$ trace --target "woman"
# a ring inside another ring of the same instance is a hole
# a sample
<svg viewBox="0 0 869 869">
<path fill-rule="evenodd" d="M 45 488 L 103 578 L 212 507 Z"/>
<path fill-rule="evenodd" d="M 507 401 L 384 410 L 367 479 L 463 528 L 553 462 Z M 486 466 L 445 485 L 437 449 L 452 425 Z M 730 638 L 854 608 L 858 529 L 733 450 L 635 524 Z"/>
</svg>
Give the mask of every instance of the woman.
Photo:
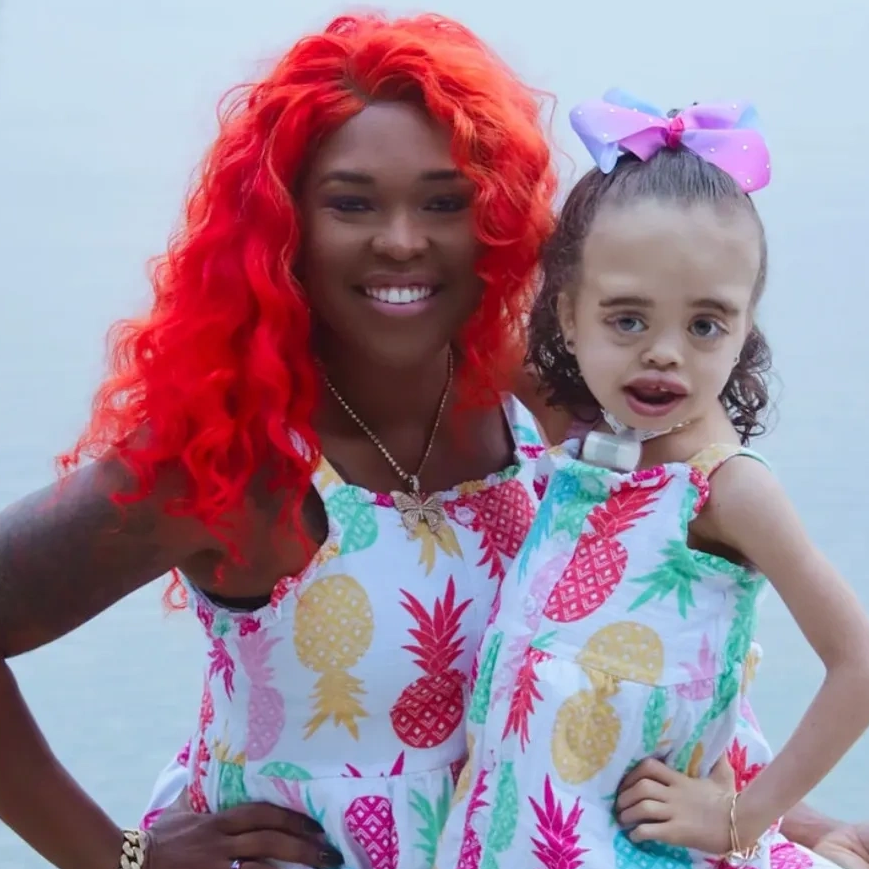
<svg viewBox="0 0 869 869">
<path fill-rule="evenodd" d="M 75 784 L 47 748 L 5 663 L 0 670 L 0 818 L 61 869 L 125 865 L 155 869 L 263 869 L 269 859 L 314 866 L 428 867 L 464 748 L 462 723 L 475 648 L 505 569 L 535 508 L 526 459 L 538 450 L 533 421 L 514 398 L 500 399 L 521 356 L 521 317 L 532 291 L 537 252 L 549 229 L 555 180 L 534 97 L 469 31 L 443 18 L 426 16 L 390 23 L 375 17 L 344 17 L 293 47 L 266 79 L 243 93 L 229 110 L 189 203 L 183 228 L 154 274 L 156 300 L 148 318 L 123 325 L 116 336 L 113 372 L 98 394 L 91 424 L 65 463 L 70 470 L 86 455 L 97 460 L 6 511 L 0 529 L 0 649 L 7 658 L 54 640 L 168 570 L 178 568 L 211 645 L 201 711 L 180 783 L 170 775 L 167 793 L 187 792 L 146 834 L 121 831 Z M 550 436 L 557 437 L 566 423 L 535 407 Z"/>
</svg>

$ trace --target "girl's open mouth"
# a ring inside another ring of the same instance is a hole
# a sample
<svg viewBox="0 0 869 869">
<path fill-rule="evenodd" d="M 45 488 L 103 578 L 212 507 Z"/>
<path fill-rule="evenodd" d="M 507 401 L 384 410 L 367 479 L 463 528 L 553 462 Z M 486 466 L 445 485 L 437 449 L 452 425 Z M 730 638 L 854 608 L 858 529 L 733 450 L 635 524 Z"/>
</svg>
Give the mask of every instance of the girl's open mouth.
<svg viewBox="0 0 869 869">
<path fill-rule="evenodd" d="M 641 416 L 656 417 L 666 416 L 674 410 L 686 397 L 683 393 L 678 393 L 662 387 L 651 387 L 629 386 L 624 389 L 627 403 L 631 411 Z"/>
</svg>

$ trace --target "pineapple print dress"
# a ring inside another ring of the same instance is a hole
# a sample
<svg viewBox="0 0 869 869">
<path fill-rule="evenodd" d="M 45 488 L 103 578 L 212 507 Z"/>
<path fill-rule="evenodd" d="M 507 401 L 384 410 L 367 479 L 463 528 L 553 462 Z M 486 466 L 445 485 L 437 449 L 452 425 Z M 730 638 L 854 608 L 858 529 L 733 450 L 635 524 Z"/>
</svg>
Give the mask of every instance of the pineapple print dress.
<svg viewBox="0 0 869 869">
<path fill-rule="evenodd" d="M 468 736 L 471 759 L 462 773 L 436 859 L 439 869 L 670 869 L 726 866 L 711 855 L 660 845 L 633 846 L 613 819 L 614 797 L 622 777 L 639 760 L 651 755 L 691 775 L 706 775 L 719 755 L 728 752 L 741 789 L 771 759 L 744 697 L 758 657 L 752 643 L 757 602 L 766 580 L 722 558 L 688 548 L 688 526 L 708 498 L 708 477 L 733 455 L 756 455 L 734 447 L 710 447 L 690 461 L 622 475 L 576 461 L 577 440 L 546 453 L 539 461 L 537 487 L 546 490 L 527 540 L 504 579 L 498 610 L 484 636 L 479 674 L 470 705 Z M 830 864 L 786 841 L 773 829 L 765 835 L 761 854 L 753 865 L 767 869 L 801 869 Z"/>
<path fill-rule="evenodd" d="M 391 498 L 344 483 L 325 459 L 312 479 L 326 507 L 329 524 L 328 538 L 306 570 L 277 584 L 268 605 L 254 612 L 233 612 L 215 605 L 188 583 L 189 598 L 209 643 L 198 726 L 188 746 L 158 781 L 144 824 L 146 828 L 186 785 L 194 810 L 207 813 L 249 801 L 266 801 L 297 810 L 318 820 L 351 869 L 429 869 L 466 751 L 465 721 L 476 653 L 502 579 L 531 526 L 537 503 L 532 486 L 535 460 L 542 451 L 533 417 L 512 397 L 504 403 L 515 441 L 515 464 L 499 474 L 440 493 L 449 519 L 436 537 L 421 523 L 410 540 Z"/>
</svg>

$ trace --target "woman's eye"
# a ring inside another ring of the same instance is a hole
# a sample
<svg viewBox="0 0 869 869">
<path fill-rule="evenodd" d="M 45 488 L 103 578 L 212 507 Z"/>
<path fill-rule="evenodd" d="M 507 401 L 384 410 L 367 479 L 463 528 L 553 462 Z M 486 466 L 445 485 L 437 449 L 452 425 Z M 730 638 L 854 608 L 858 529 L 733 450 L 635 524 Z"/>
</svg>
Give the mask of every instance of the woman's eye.
<svg viewBox="0 0 869 869">
<path fill-rule="evenodd" d="M 327 207 L 343 213 L 360 212 L 369 210 L 371 206 L 369 201 L 365 198 L 353 196 L 342 196 L 338 197 L 333 197 L 327 200 Z"/>
<path fill-rule="evenodd" d="M 711 318 L 698 318 L 690 325 L 690 331 L 696 336 L 702 338 L 715 338 L 722 334 L 726 331 L 719 322 Z"/>
<path fill-rule="evenodd" d="M 426 207 L 430 210 L 444 212 L 457 212 L 466 209 L 469 205 L 468 197 L 455 195 L 457 196 L 444 196 L 438 197 L 430 201 Z"/>
</svg>

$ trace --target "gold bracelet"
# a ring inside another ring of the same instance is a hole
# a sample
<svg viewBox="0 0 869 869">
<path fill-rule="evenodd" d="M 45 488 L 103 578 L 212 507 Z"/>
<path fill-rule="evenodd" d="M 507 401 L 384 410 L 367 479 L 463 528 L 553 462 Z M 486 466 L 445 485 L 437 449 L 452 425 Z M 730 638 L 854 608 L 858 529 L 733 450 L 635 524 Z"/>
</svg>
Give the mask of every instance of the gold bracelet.
<svg viewBox="0 0 869 869">
<path fill-rule="evenodd" d="M 737 802 L 740 794 L 737 790 L 733 795 L 730 806 L 730 835 L 731 849 L 729 853 L 725 855 L 725 859 L 729 862 L 738 861 L 740 865 L 745 865 L 756 857 L 760 850 L 760 844 L 757 842 L 749 848 L 743 849 L 740 842 L 737 830 L 736 819 L 736 810 Z"/>
<path fill-rule="evenodd" d="M 132 830 L 128 829 L 123 831 L 122 851 L 119 863 L 119 869 L 144 869 L 148 840 L 146 833 L 138 829 Z"/>
</svg>

